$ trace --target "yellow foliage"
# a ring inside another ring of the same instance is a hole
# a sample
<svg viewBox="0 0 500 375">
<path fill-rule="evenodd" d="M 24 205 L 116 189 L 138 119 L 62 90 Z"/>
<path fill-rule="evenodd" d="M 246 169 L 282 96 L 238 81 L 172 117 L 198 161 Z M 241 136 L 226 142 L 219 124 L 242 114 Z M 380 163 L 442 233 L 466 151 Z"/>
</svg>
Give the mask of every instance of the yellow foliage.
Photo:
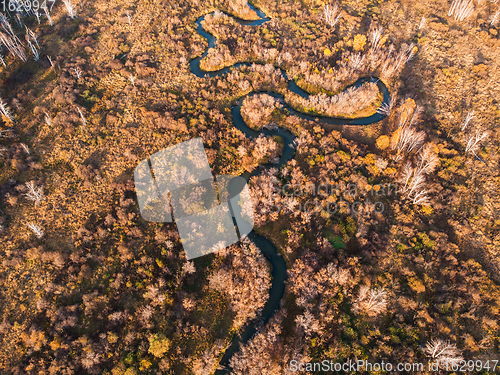
<svg viewBox="0 0 500 375">
<path fill-rule="evenodd" d="M 342 162 L 346 162 L 350 160 L 351 160 L 351 156 L 345 152 L 341 150 L 339 152 L 338 150 L 336 154 L 337 154 L 340 158 Z"/>
<path fill-rule="evenodd" d="M 114 367 L 111 371 L 111 374 L 114 375 L 124 375 L 126 373 L 125 370 L 125 365 L 122 363 L 120 363 Z"/>
<path fill-rule="evenodd" d="M 55 337 L 53 341 L 49 342 L 51 343 L 49 344 L 52 350 L 55 351 L 60 348 L 61 344 L 61 341 L 59 337 Z"/>
<path fill-rule="evenodd" d="M 140 363 L 140 370 L 143 371 L 146 369 L 147 369 L 152 366 L 152 362 L 147 359 L 142 359 Z"/>
<path fill-rule="evenodd" d="M 354 39 L 353 46 L 355 51 L 362 51 L 366 43 L 367 38 L 366 37 L 366 36 L 361 34 L 357 34 Z"/>
<path fill-rule="evenodd" d="M 395 168 L 389 167 L 390 168 L 386 168 L 384 172 L 387 175 L 393 175 L 397 173 L 398 172 Z"/>
<path fill-rule="evenodd" d="M 372 166 L 375 162 L 375 155 L 371 153 L 369 154 L 367 154 L 364 159 L 366 164 L 372 164 Z"/>
<path fill-rule="evenodd" d="M 421 211 L 426 215 L 428 216 L 432 214 L 433 212 L 433 208 L 430 206 L 425 205 L 421 207 Z"/>
<path fill-rule="evenodd" d="M 410 277 L 408 281 L 408 285 L 416 292 L 418 293 L 422 293 L 425 292 L 425 286 L 418 278 L 414 277 Z"/>
<path fill-rule="evenodd" d="M 26 334 L 22 335 L 23 338 L 32 349 L 36 351 L 40 350 L 42 346 L 46 344 L 47 340 L 44 332 L 36 330 L 33 330 L 29 336 Z"/>
<path fill-rule="evenodd" d="M 399 139 L 401 128 L 398 128 L 397 130 L 392 133 L 390 140 L 390 144 L 394 147 L 396 146 L 399 140 Z"/>
<path fill-rule="evenodd" d="M 401 124 L 405 124 L 411 116 L 416 108 L 416 104 L 414 100 L 410 98 L 409 98 L 407 99 L 406 99 L 402 106 L 401 105 L 400 112 L 399 123 Z"/>
<path fill-rule="evenodd" d="M 170 340 L 163 335 L 157 334 L 156 334 L 149 337 L 149 341 L 150 345 L 148 351 L 148 352 L 152 354 L 156 357 L 161 358 L 168 350 L 170 346 Z"/>
<path fill-rule="evenodd" d="M 377 137 L 376 144 L 377 148 L 381 150 L 384 150 L 389 147 L 390 143 L 390 140 L 388 136 L 387 135 L 383 135 L 378 138 Z"/>
<path fill-rule="evenodd" d="M 408 106 L 412 109 L 416 108 L 416 104 L 414 100 L 411 98 L 407 98 L 403 104 L 403 106 Z"/>
<path fill-rule="evenodd" d="M 332 54 L 331 50 L 329 48 L 325 48 L 324 53 L 325 56 L 331 56 Z"/>
<path fill-rule="evenodd" d="M 107 341 L 111 344 L 116 343 L 118 340 L 118 335 L 112 332 L 108 332 L 107 337 Z"/>
<path fill-rule="evenodd" d="M 436 154 L 437 156 L 440 152 L 440 148 L 439 150 L 438 144 L 437 146 L 436 144 L 432 142 L 429 142 L 427 143 L 430 148 L 431 148 L 432 152 Z"/>
<path fill-rule="evenodd" d="M 2 117 L 2 121 L 7 124 L 10 124 L 12 122 L 9 118 L 2 114 L 1 117 Z"/>
</svg>

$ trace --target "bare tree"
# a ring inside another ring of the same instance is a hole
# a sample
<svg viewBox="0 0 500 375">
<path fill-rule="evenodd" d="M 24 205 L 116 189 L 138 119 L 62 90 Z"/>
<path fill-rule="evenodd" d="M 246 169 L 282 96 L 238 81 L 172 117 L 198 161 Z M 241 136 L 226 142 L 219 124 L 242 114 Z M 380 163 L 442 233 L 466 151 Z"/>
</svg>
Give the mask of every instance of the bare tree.
<svg viewBox="0 0 500 375">
<path fill-rule="evenodd" d="M 236 312 L 236 316 L 233 325 L 237 327 L 242 325 L 249 319 L 255 318 L 260 310 L 264 305 L 268 297 L 267 293 L 270 286 L 270 277 L 266 267 L 260 265 L 260 261 L 264 258 L 255 245 L 246 238 L 238 246 L 234 245 L 220 250 L 219 254 L 227 258 L 225 265 L 209 277 L 209 287 L 222 293 L 229 299 L 232 310 Z"/>
<path fill-rule="evenodd" d="M 418 29 L 420 30 L 424 28 L 427 22 L 427 21 L 425 17 L 422 17 L 420 22 L 419 25 Z"/>
<path fill-rule="evenodd" d="M 14 17 L 14 18 L 16 22 L 21 28 L 25 26 L 23 20 L 21 18 L 19 13 L 16 13 Z"/>
<path fill-rule="evenodd" d="M 329 26 L 333 27 L 337 24 L 341 17 L 341 11 L 338 5 L 338 4 L 333 5 L 326 4 L 323 9 L 323 13 L 321 17 Z"/>
<path fill-rule="evenodd" d="M 9 138 L 13 137 L 13 131 L 10 127 L 9 129 L 3 130 L 0 131 L 0 138 Z"/>
<path fill-rule="evenodd" d="M 416 190 L 413 196 L 412 202 L 414 205 L 423 204 L 428 204 L 429 202 L 428 192 L 426 189 Z"/>
<path fill-rule="evenodd" d="M 7 31 L 13 34 L 10 36 L 4 33 L 0 32 L 0 43 L 4 45 L 13 55 L 18 57 L 23 61 L 27 61 L 27 58 L 24 47 L 20 41 L 10 28 L 10 25 L 6 28 L 4 24 L 2 24 Z"/>
<path fill-rule="evenodd" d="M 33 182 L 28 182 L 24 185 L 27 187 L 28 191 L 26 194 L 27 197 L 34 202 L 36 207 L 44 198 L 43 190 L 43 186 L 36 188 Z"/>
<path fill-rule="evenodd" d="M 127 11 L 126 14 L 126 16 L 128 20 L 128 21 L 130 27 L 132 23 L 131 22 L 131 15 L 129 11 Z"/>
<path fill-rule="evenodd" d="M 385 116 L 389 116 L 391 113 L 396 101 L 396 95 L 393 94 L 390 99 L 389 102 L 390 103 L 384 103 L 377 109 L 377 113 L 385 115 Z"/>
<path fill-rule="evenodd" d="M 36 61 L 38 61 L 40 56 L 39 51 L 29 40 L 28 45 L 33 54 L 35 62 Z"/>
<path fill-rule="evenodd" d="M 82 70 L 78 67 L 74 68 L 73 69 L 73 70 L 75 73 L 77 77 L 77 79 L 80 79 L 82 75 Z"/>
<path fill-rule="evenodd" d="M 402 190 L 403 193 L 407 192 L 408 185 L 411 178 L 413 174 L 413 168 L 410 162 L 407 162 L 404 167 L 403 170 L 402 175 L 398 182 L 399 182 L 404 184 Z"/>
<path fill-rule="evenodd" d="M 182 268 L 182 273 L 185 274 L 192 274 L 196 272 L 196 269 L 193 262 L 191 261 L 189 261 L 185 263 Z"/>
<path fill-rule="evenodd" d="M 373 317 L 381 313 L 386 310 L 387 304 L 387 293 L 382 289 L 371 289 L 367 286 L 362 286 L 359 291 L 358 296 L 354 304 L 354 310 L 359 313 L 364 313 L 368 315 Z"/>
<path fill-rule="evenodd" d="M 426 174 L 433 172 L 439 161 L 438 156 L 434 153 L 430 144 L 426 144 L 418 154 L 418 165 L 417 167 L 420 172 Z"/>
<path fill-rule="evenodd" d="M 64 4 L 68 14 L 69 15 L 71 19 L 73 19 L 77 18 L 77 11 L 75 6 L 72 2 L 72 0 L 62 0 Z"/>
<path fill-rule="evenodd" d="M 27 223 L 28 228 L 35 234 L 37 238 L 41 239 L 44 235 L 44 232 L 42 228 L 36 224 L 29 222 L 31 223 Z"/>
<path fill-rule="evenodd" d="M 47 56 L 48 59 L 51 65 L 51 69 L 55 69 L 55 66 L 50 56 Z"/>
<path fill-rule="evenodd" d="M 461 127 L 461 131 L 465 130 L 465 129 L 467 126 L 475 116 L 474 117 L 474 112 L 473 110 L 468 112 L 466 118 L 463 123 Z"/>
<path fill-rule="evenodd" d="M 444 341 L 439 339 L 433 339 L 427 343 L 424 351 L 431 359 L 437 363 L 438 367 L 442 369 L 447 369 L 463 360 L 460 351 L 456 347 L 448 341 Z"/>
<path fill-rule="evenodd" d="M 52 126 L 53 124 L 52 120 L 48 113 L 46 111 L 45 114 L 44 118 L 45 122 L 48 126 Z"/>
<path fill-rule="evenodd" d="M 96 365 L 100 363 L 100 361 L 101 355 L 91 351 L 86 354 L 81 360 L 82 366 L 87 370 L 89 370 Z"/>
<path fill-rule="evenodd" d="M 346 285 L 352 277 L 348 269 L 336 267 L 333 263 L 329 263 L 327 266 L 327 274 L 328 276 L 332 281 L 341 285 Z"/>
<path fill-rule="evenodd" d="M 28 43 L 32 41 L 36 44 L 38 48 L 40 48 L 39 43 L 38 43 L 36 35 L 33 31 L 26 27 L 26 39 L 28 42 Z"/>
<path fill-rule="evenodd" d="M 425 173 L 428 173 L 433 170 L 437 161 L 433 159 L 432 153 L 427 155 L 427 150 L 424 155 L 420 154 L 419 155 L 420 164 L 415 168 L 413 168 L 410 162 L 407 162 L 403 169 L 402 175 L 398 181 L 403 185 L 401 192 L 415 204 L 429 204 L 428 190 L 424 189 L 425 179 Z"/>
<path fill-rule="evenodd" d="M 473 0 L 453 0 L 453 1 L 449 10 L 448 15 L 453 16 L 456 21 L 462 21 L 471 16 L 474 11 L 474 4 Z"/>
<path fill-rule="evenodd" d="M 6 117 L 11 121 L 15 120 L 14 119 L 13 115 L 11 110 L 3 100 L 3 99 L 0 98 L 0 113 Z"/>
<path fill-rule="evenodd" d="M 78 106 L 77 109 L 79 113 L 81 120 L 84 126 L 86 126 L 87 123 L 85 118 L 82 112 Z"/>
<path fill-rule="evenodd" d="M 415 44 L 411 43 L 408 47 L 404 48 L 401 49 L 397 56 L 396 60 L 396 64 L 394 68 L 395 71 L 397 71 L 401 68 L 407 63 L 411 60 L 412 60 L 416 53 Z"/>
<path fill-rule="evenodd" d="M 402 159 L 402 152 L 406 150 L 409 153 L 414 150 L 418 150 L 422 145 L 425 139 L 425 132 L 422 131 L 418 132 L 412 127 L 407 126 L 407 127 L 400 128 L 399 138 L 397 144 L 398 155 L 396 160 Z"/>
<path fill-rule="evenodd" d="M 359 70 L 362 66 L 365 59 L 365 56 L 360 53 L 356 53 L 358 54 L 353 55 L 349 61 L 349 65 L 352 69 L 356 71 Z"/>
<path fill-rule="evenodd" d="M 306 337 L 308 337 L 315 333 L 321 334 L 323 330 L 320 322 L 310 311 L 306 309 L 306 311 L 302 314 L 297 316 L 295 320 L 296 326 L 304 331 Z"/>
<path fill-rule="evenodd" d="M 28 146 L 26 144 L 22 143 L 20 144 L 27 154 L 30 155 L 30 151 Z"/>
<path fill-rule="evenodd" d="M 10 37 L 15 37 L 15 35 L 10 24 L 8 20 L 3 13 L 1 14 L 0 15 L 0 23 L 2 27 L 7 33 Z"/>
<path fill-rule="evenodd" d="M 495 26 L 495 27 L 499 24 L 500 18 L 500 7 L 491 17 L 490 22 L 491 26 Z"/>
<path fill-rule="evenodd" d="M 370 38 L 372 50 L 376 52 L 379 48 L 382 35 L 383 28 L 381 27 L 374 29 L 370 34 Z"/>
<path fill-rule="evenodd" d="M 42 9 L 43 9 L 46 16 L 49 22 L 50 26 L 53 26 L 53 22 L 51 17 L 50 14 L 49 10 L 45 3 L 44 4 L 41 8 Z"/>
<path fill-rule="evenodd" d="M 0 61 L 4 67 L 7 67 L 5 62 L 4 59 L 3 55 L 0 54 Z"/>
<path fill-rule="evenodd" d="M 289 362 L 287 353 L 284 356 L 280 355 L 279 346 L 281 344 L 280 335 L 282 328 L 281 320 L 269 322 L 264 328 L 257 331 L 256 335 L 251 338 L 246 344 L 241 345 L 240 350 L 230 359 L 229 364 L 234 375 L 251 375 L 264 374 L 268 375 L 281 374 L 291 374 L 288 370 L 289 365 L 282 362 Z M 299 353 L 294 354 L 292 358 L 304 361 Z M 208 374 L 213 372 L 206 372 L 203 374 Z"/>
<path fill-rule="evenodd" d="M 411 180 L 408 186 L 408 197 L 410 197 L 415 193 L 418 191 L 422 190 L 425 183 L 425 177 L 423 173 L 417 169 L 414 169 L 413 172 L 414 172 Z"/>
<path fill-rule="evenodd" d="M 207 349 L 203 352 L 201 356 L 193 361 L 192 370 L 193 375 L 200 375 L 211 374 L 215 372 L 218 366 L 218 361 L 219 355 L 227 348 L 223 340 L 217 340 L 212 348 Z"/>
<path fill-rule="evenodd" d="M 131 82 L 132 86 L 136 87 L 135 86 L 135 83 L 137 78 L 135 76 L 131 75 L 129 77 L 129 81 Z"/>
<path fill-rule="evenodd" d="M 477 130 L 475 134 L 468 137 L 467 142 L 466 149 L 466 153 L 471 153 L 477 158 L 479 158 L 476 153 L 478 150 L 481 142 L 489 136 L 487 135 L 489 135 L 487 131 L 483 131 Z"/>
</svg>

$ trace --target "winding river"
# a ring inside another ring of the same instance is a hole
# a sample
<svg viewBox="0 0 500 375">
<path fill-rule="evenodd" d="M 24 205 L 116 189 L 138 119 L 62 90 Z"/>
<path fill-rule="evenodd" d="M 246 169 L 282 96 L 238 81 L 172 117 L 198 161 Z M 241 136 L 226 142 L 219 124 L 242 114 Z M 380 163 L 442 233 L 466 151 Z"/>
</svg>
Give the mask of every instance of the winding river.
<svg viewBox="0 0 500 375">
<path fill-rule="evenodd" d="M 287 268 L 284 260 L 270 241 L 252 231 L 248 236 L 257 246 L 272 266 L 272 283 L 269 293 L 269 297 L 262 311 L 260 319 L 249 324 L 239 333 L 235 335 L 230 345 L 220 360 L 220 366 L 226 369 L 218 370 L 215 374 L 226 374 L 230 372 L 229 365 L 230 358 L 238 351 L 241 344 L 246 342 L 257 332 L 258 328 L 267 323 L 280 306 L 280 302 L 284 292 Z M 278 168 L 294 158 L 295 153 L 292 143 L 296 137 L 290 132 L 282 128 L 274 130 L 265 129 L 258 131 L 249 128 L 244 121 L 241 114 L 241 107 L 243 99 L 248 95 L 256 95 L 255 91 L 240 98 L 231 109 L 234 126 L 250 138 L 257 138 L 262 132 L 267 136 L 280 135 L 284 142 L 284 148 L 278 164 L 269 164 L 257 169 L 251 174 L 242 175 L 247 180 L 254 175 L 261 173 L 265 169 L 273 167 Z M 217 71 L 208 72 L 200 69 L 200 62 L 208 53 L 208 49 L 216 47 L 217 39 L 203 28 L 201 23 L 206 16 L 202 16 L 196 21 L 198 33 L 207 39 L 208 47 L 201 56 L 191 60 L 190 65 L 191 71 L 200 78 L 221 76 L 240 66 L 250 66 L 254 63 L 243 62 Z M 320 118 L 322 122 L 339 125 L 368 125 L 382 120 L 384 115 L 377 113 L 367 117 L 352 119 L 344 119 L 321 116 L 316 116 L 300 112 L 285 104 L 283 105 L 291 114 L 304 119 L 313 120 Z M 359 86 L 368 81 L 375 82 L 383 95 L 383 103 L 389 103 L 390 97 L 387 87 L 377 78 L 360 78 L 353 86 Z M 289 78 L 285 70 L 277 68 L 288 82 L 288 89 L 293 92 L 307 99 L 310 95 L 300 88 L 293 79 Z M 242 25 L 257 26 L 271 20 L 262 11 L 248 4 L 257 13 L 260 19 L 255 21 L 248 21 L 232 17 Z M 285 103 L 283 95 L 273 92 L 264 92 L 269 94 Z"/>
</svg>

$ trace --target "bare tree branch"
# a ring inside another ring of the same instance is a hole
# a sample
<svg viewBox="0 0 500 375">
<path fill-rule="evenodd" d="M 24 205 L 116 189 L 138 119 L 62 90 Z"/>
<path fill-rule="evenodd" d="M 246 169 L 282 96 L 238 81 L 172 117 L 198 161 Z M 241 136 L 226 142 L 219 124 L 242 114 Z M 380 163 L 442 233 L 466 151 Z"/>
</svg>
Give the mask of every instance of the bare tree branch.
<svg viewBox="0 0 500 375">
<path fill-rule="evenodd" d="M 468 112 L 465 120 L 461 127 L 461 131 L 465 130 L 465 129 L 467 126 L 475 116 L 474 117 L 474 112 L 473 110 Z"/>
<path fill-rule="evenodd" d="M 73 19 L 77 18 L 77 11 L 75 6 L 72 2 L 72 0 L 62 0 L 64 4 L 68 14 L 69 15 L 71 19 Z"/>
<path fill-rule="evenodd" d="M 35 234 L 37 238 L 41 239 L 44 235 L 44 232 L 42 228 L 36 224 L 30 222 L 30 223 L 27 224 L 28 228 Z"/>
<path fill-rule="evenodd" d="M 422 17 L 420 22 L 419 25 L 418 29 L 420 30 L 424 28 L 427 22 L 427 21 L 425 17 Z"/>
<path fill-rule="evenodd" d="M 11 121 L 15 120 L 14 119 L 13 115 L 11 110 L 3 100 L 3 99 L 0 98 L 0 113 L 6 117 Z"/>
<path fill-rule="evenodd" d="M 43 190 L 43 186 L 36 188 L 33 182 L 28 182 L 25 184 L 28 189 L 28 193 L 26 193 L 26 197 L 36 203 L 35 204 L 36 207 L 44 198 Z"/>
<path fill-rule="evenodd" d="M 490 20 L 490 22 L 491 26 L 495 26 L 495 27 L 499 24 L 500 18 L 500 7 L 492 16 Z"/>
<path fill-rule="evenodd" d="M 323 13 L 321 17 L 328 25 L 332 27 L 336 25 L 340 19 L 341 17 L 341 11 L 338 5 L 339 4 L 336 4 L 332 6 L 330 5 L 325 5 L 323 9 Z"/>
<path fill-rule="evenodd" d="M 439 368 L 444 369 L 458 363 L 464 360 L 456 346 L 447 341 L 445 341 L 438 339 L 433 339 L 426 344 L 425 353 L 433 360 L 437 363 Z"/>
<path fill-rule="evenodd" d="M 449 16 L 453 16 L 456 21 L 462 21 L 471 16 L 474 11 L 474 4 L 473 0 L 453 0 L 453 1 L 448 13 Z"/>
<path fill-rule="evenodd" d="M 373 317 L 379 314 L 385 310 L 387 306 L 387 299 L 386 297 L 387 293 L 382 289 L 371 289 L 367 286 L 362 286 L 359 291 L 358 296 L 353 306 L 355 311 L 359 313 L 361 312 Z"/>
<path fill-rule="evenodd" d="M 467 153 L 471 152 L 474 156 L 478 157 L 476 153 L 478 150 L 481 142 L 489 136 L 487 135 L 489 135 L 487 131 L 483 131 L 477 130 L 475 134 L 468 137 L 465 151 Z"/>
</svg>

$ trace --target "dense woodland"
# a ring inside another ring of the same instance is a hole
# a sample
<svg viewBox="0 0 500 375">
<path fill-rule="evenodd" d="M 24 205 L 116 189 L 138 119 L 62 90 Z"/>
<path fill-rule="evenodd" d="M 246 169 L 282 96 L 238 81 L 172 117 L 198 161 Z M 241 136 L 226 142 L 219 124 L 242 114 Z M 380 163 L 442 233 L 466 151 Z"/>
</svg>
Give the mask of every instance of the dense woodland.
<svg viewBox="0 0 500 375">
<path fill-rule="evenodd" d="M 247 138 L 232 125 L 231 108 L 237 99 L 253 91 L 273 91 L 284 95 L 286 103 L 299 111 L 343 117 L 367 116 L 378 111 L 388 115 L 378 123 L 364 127 L 330 125 L 293 116 L 280 101 L 265 93 L 245 97 L 241 114 L 251 128 L 284 127 L 296 135 L 295 158 L 282 167 L 268 169 L 250 179 L 256 231 L 270 240 L 287 262 L 288 278 L 280 309 L 229 361 L 234 374 L 288 374 L 290 360 L 307 361 L 362 359 L 391 362 L 446 361 L 433 355 L 436 345 L 449 344 L 449 359 L 499 360 L 500 332 L 500 172 L 499 166 L 500 70 L 499 2 L 492 1 L 341 1 L 336 6 L 319 0 L 253 0 L 272 20 L 258 27 L 239 25 L 233 19 L 258 19 L 244 1 L 95 0 L 69 6 L 57 1 L 52 11 L 0 18 L 0 113 L 0 374 L 212 374 L 233 336 L 258 317 L 267 300 L 271 281 L 270 266 L 252 241 L 245 240 L 218 253 L 187 261 L 174 223 L 148 223 L 140 217 L 132 174 L 138 162 L 163 148 L 201 136 L 214 174 L 239 174 L 276 160 L 283 148 L 279 137 Z M 256 64 L 235 68 L 225 76 L 196 78 L 188 63 L 207 49 L 206 40 L 196 32 L 196 19 L 210 12 L 203 25 L 218 38 L 218 44 L 202 62 L 203 69 L 212 70 L 246 61 Z M 331 194 L 276 194 L 289 184 L 304 192 L 320 184 L 356 186 L 355 194 L 347 189 Z M 383 80 L 391 94 L 391 102 L 380 108 L 381 96 L 374 83 L 343 91 L 359 78 L 373 75 Z M 312 96 L 307 101 L 290 92 L 279 68 Z M 383 213 L 364 205 L 354 213 L 352 202 L 383 202 Z M 309 212 L 297 209 L 313 199 L 319 209 Z M 390 195 L 384 186 L 397 185 L 397 192 Z M 338 202 L 340 209 L 332 214 L 327 207 Z"/>
</svg>

